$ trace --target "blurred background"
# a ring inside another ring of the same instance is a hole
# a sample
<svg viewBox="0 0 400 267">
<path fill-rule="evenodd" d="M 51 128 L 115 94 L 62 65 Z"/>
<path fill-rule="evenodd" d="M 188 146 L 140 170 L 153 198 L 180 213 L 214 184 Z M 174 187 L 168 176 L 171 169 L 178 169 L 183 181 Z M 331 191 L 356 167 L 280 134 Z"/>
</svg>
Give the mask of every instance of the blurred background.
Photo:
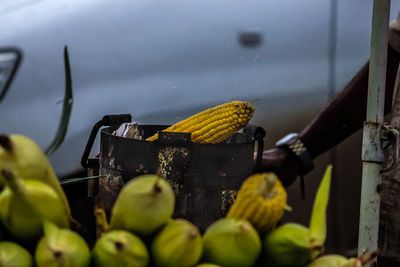
<svg viewBox="0 0 400 267">
<path fill-rule="evenodd" d="M 263 127 L 267 132 L 264 149 L 272 148 L 278 139 L 290 132 L 299 132 L 350 79 L 369 58 L 372 0 L 222 0 L 218 1 L 142 0 L 131 1 L 123 0 L 2 0 L 0 6 L 0 47 L 17 47 L 23 52 L 23 60 L 7 94 L 0 104 L 0 133 L 18 133 L 30 136 L 44 149 L 49 145 L 55 134 L 61 114 L 64 84 L 63 46 L 69 46 L 74 95 L 74 103 L 68 132 L 64 144 L 49 158 L 60 178 L 81 173 L 80 159 L 91 129 L 95 123 L 107 114 L 131 113 L 134 121 L 143 124 L 172 124 L 203 109 L 232 100 L 251 101 L 257 109 L 251 123 Z M 316 167 L 306 178 L 306 199 L 301 201 L 298 181 L 288 188 L 288 204 L 293 207 L 293 212 L 285 214 L 284 220 L 308 224 L 315 192 L 327 164 L 333 163 L 335 172 L 329 209 L 327 251 L 332 252 L 353 254 L 357 245 L 361 171 L 361 132 L 358 132 L 337 147 L 321 156 L 315 161 Z M 395 18 L 400 8 L 400 2 L 392 1 L 391 19 Z M 98 140 L 92 154 L 98 154 Z"/>
</svg>

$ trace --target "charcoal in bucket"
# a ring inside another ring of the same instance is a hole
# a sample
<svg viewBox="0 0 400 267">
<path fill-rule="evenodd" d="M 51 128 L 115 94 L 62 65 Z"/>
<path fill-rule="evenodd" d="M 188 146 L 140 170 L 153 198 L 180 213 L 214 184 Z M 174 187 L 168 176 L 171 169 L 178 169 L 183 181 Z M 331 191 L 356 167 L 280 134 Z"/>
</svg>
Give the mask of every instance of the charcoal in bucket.
<svg viewBox="0 0 400 267">
<path fill-rule="evenodd" d="M 109 213 L 121 188 L 131 179 L 139 175 L 146 174 L 159 173 L 171 184 L 176 196 L 176 204 L 174 217 L 186 218 L 203 230 L 214 221 L 224 216 L 235 198 L 236 192 L 244 180 L 255 171 L 253 160 L 255 140 L 254 135 L 258 134 L 258 140 L 261 144 L 258 150 L 262 152 L 262 140 L 266 132 L 260 127 L 250 126 L 246 128 L 245 133 L 237 133 L 225 142 L 217 144 L 198 144 L 190 142 L 190 133 L 174 133 L 160 132 L 158 140 L 151 142 L 144 140 L 155 133 L 169 127 L 164 125 L 138 125 L 138 130 L 144 139 L 138 140 L 112 135 L 119 125 L 102 129 L 100 142 L 99 171 L 101 175 L 106 175 L 107 178 L 101 179 L 99 185 L 99 193 L 105 203 L 106 212 Z"/>
</svg>

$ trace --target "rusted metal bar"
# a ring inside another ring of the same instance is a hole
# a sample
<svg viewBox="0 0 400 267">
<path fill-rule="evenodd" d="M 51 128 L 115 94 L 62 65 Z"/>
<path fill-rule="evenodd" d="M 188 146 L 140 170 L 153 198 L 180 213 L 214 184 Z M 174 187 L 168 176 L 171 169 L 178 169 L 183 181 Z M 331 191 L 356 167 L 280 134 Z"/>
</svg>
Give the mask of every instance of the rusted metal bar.
<svg viewBox="0 0 400 267">
<path fill-rule="evenodd" d="M 380 205 L 381 169 L 384 160 L 381 143 L 381 129 L 384 117 L 384 106 L 386 75 L 386 69 L 388 34 L 388 29 L 390 5 L 390 0 L 374 0 L 373 9 L 371 43 L 368 92 L 367 113 L 367 117 L 364 126 L 362 152 L 362 156 L 363 164 L 360 215 L 358 250 L 359 256 L 365 250 L 371 252 L 378 248 L 379 213 Z M 366 266 L 377 266 L 377 261 L 376 259 Z"/>
</svg>

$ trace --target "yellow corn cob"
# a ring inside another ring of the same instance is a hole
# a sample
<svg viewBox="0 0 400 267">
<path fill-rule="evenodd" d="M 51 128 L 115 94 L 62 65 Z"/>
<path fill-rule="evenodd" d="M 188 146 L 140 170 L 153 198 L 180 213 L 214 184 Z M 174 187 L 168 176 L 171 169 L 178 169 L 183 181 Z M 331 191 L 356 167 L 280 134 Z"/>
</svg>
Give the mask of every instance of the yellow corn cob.
<svg viewBox="0 0 400 267">
<path fill-rule="evenodd" d="M 279 180 L 274 173 L 262 173 L 258 174 L 255 174 L 246 179 L 243 183 L 239 191 L 236 199 L 234 203 L 231 207 L 226 217 L 230 218 L 245 219 L 252 223 L 255 228 L 261 233 L 266 233 L 274 228 L 283 215 L 285 209 L 287 198 L 287 193 Z"/>
<path fill-rule="evenodd" d="M 164 130 L 166 132 L 180 132 L 191 133 L 191 141 L 195 143 L 210 143 L 215 144 L 224 141 L 245 126 L 252 117 L 255 109 L 249 102 L 233 101 L 203 111 L 194 115 L 171 126 Z M 158 139 L 158 134 L 156 134 L 146 139 L 148 141 L 153 141 Z"/>
</svg>

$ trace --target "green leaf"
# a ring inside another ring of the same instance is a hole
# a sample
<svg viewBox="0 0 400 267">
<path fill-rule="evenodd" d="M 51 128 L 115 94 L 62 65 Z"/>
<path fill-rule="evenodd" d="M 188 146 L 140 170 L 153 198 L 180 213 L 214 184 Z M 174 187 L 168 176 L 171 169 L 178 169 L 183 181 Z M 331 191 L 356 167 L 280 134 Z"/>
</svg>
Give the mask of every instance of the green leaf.
<svg viewBox="0 0 400 267">
<path fill-rule="evenodd" d="M 94 179 L 103 178 L 107 176 L 101 175 L 99 176 L 94 176 L 79 178 L 71 178 L 65 179 L 60 181 L 60 184 L 63 185 L 72 184 L 86 181 Z"/>
<path fill-rule="evenodd" d="M 309 229 L 310 241 L 312 246 L 323 246 L 326 238 L 326 227 L 327 229 L 326 222 L 327 224 L 326 217 L 326 212 L 329 198 L 331 178 L 332 169 L 332 165 L 328 165 L 325 172 L 324 176 L 319 186 L 314 202 L 313 209 L 311 217 Z"/>
<path fill-rule="evenodd" d="M 63 104 L 63 108 L 61 118 L 56 135 L 52 142 L 46 150 L 45 152 L 48 157 L 55 152 L 63 142 L 65 138 L 67 131 L 71 114 L 73 102 L 72 83 L 68 51 L 67 46 L 64 46 L 64 56 L 65 76 L 66 80 L 65 81 L 65 94 Z"/>
</svg>

